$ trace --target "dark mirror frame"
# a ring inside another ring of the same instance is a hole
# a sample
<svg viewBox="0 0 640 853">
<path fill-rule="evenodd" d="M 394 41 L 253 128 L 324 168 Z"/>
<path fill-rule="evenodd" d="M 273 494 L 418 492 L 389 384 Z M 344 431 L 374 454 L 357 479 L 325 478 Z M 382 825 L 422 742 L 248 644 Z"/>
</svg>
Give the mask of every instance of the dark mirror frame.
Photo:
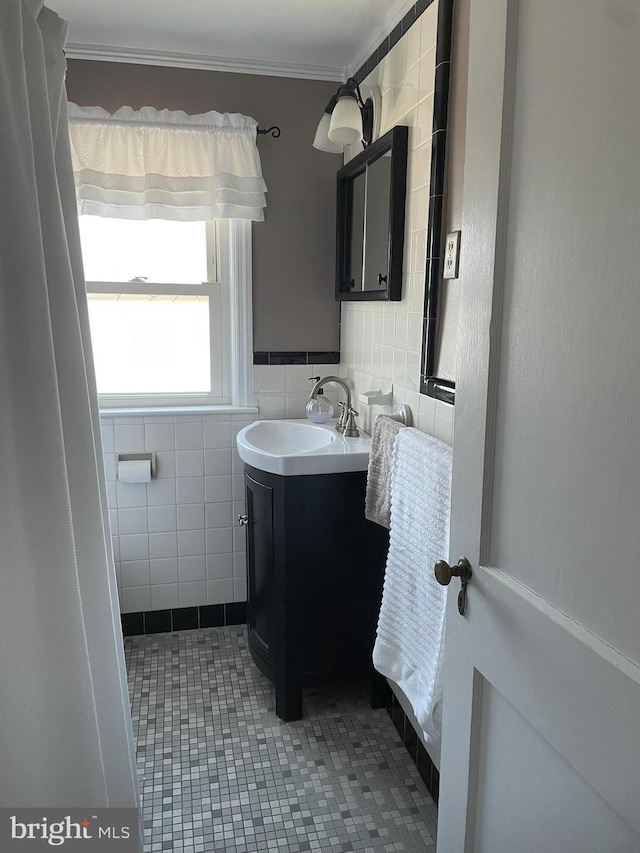
<svg viewBox="0 0 640 853">
<path fill-rule="evenodd" d="M 337 172 L 337 193 L 336 286 L 335 294 L 338 301 L 397 301 L 401 300 L 403 263 L 408 136 L 408 127 L 398 125 L 369 146 Z M 351 291 L 344 288 L 350 265 L 351 249 L 352 187 L 354 179 L 363 173 L 368 165 L 391 150 L 391 171 L 390 182 L 388 263 L 386 288 L 382 290 Z"/>
<path fill-rule="evenodd" d="M 446 158 L 448 111 L 453 19 L 453 0 L 439 0 L 436 52 L 436 68 L 434 86 L 434 104 L 432 130 L 432 150 L 430 182 L 429 216 L 427 226 L 427 247 L 423 325 L 423 340 L 420 385 L 421 393 L 453 404 L 455 400 L 455 382 L 437 377 L 438 312 L 442 271 L 442 250 L 444 243 L 443 225 L 444 219 L 444 198 L 446 179 Z"/>
</svg>

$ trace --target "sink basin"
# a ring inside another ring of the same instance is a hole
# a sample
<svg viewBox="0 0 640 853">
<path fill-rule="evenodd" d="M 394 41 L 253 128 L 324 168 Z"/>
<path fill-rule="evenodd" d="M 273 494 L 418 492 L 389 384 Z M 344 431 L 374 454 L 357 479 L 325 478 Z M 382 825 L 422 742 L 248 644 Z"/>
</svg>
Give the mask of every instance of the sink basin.
<svg viewBox="0 0 640 853">
<path fill-rule="evenodd" d="M 318 424 L 303 420 L 267 420 L 257 421 L 242 429 L 237 436 L 237 447 L 241 460 L 260 470 L 287 476 L 333 473 L 366 470 L 368 463 L 370 439 L 367 435 L 356 438 L 345 438 L 335 430 L 335 421 L 324 424 Z"/>
<path fill-rule="evenodd" d="M 257 449 L 277 456 L 316 450 L 332 443 L 339 435 L 334 429 L 331 433 L 320 425 L 293 421 L 258 421 L 248 427 L 246 437 Z"/>
</svg>

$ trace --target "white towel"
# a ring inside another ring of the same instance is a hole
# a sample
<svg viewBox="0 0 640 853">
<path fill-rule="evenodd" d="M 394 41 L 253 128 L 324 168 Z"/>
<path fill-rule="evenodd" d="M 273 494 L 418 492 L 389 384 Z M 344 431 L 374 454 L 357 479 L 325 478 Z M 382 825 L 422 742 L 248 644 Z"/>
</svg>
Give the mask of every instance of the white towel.
<svg viewBox="0 0 640 853">
<path fill-rule="evenodd" d="M 404 424 L 385 416 L 378 416 L 374 422 L 369 457 L 365 501 L 365 518 L 389 529 L 390 525 L 391 478 L 393 454 L 395 438 L 400 430 L 405 428 Z"/>
<path fill-rule="evenodd" d="M 396 439 L 392 473 L 390 542 L 373 662 L 377 670 L 397 683 L 408 698 L 429 742 L 436 743 L 440 740 L 439 721 L 441 713 L 446 588 L 436 582 L 433 568 L 436 560 L 448 558 L 452 451 L 447 444 L 409 427 L 399 433 Z"/>
</svg>

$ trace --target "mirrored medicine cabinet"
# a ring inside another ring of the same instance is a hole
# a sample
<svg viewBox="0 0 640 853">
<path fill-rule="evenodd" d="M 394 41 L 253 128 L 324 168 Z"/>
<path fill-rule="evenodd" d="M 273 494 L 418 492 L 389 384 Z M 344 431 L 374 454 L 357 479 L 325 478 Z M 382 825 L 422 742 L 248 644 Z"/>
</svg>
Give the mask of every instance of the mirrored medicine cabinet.
<svg viewBox="0 0 640 853">
<path fill-rule="evenodd" d="M 337 177 L 337 228 L 336 299 L 340 301 L 375 300 L 399 301 L 401 297 L 405 210 L 408 127 L 397 126 L 368 147 L 339 170 Z"/>
</svg>

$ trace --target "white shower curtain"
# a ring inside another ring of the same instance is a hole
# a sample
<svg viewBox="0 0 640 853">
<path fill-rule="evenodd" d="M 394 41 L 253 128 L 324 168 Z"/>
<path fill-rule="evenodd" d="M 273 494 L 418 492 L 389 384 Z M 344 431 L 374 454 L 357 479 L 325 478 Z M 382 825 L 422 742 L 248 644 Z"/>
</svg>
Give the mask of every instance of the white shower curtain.
<svg viewBox="0 0 640 853">
<path fill-rule="evenodd" d="M 94 376 L 89 351 L 88 317 L 80 253 L 66 111 L 64 44 L 66 25 L 39 0 L 2 0 L 0 7 L 0 806 L 25 807 L 137 806 L 137 792 L 133 743 L 113 560 L 106 531 L 105 492 Z"/>
</svg>

